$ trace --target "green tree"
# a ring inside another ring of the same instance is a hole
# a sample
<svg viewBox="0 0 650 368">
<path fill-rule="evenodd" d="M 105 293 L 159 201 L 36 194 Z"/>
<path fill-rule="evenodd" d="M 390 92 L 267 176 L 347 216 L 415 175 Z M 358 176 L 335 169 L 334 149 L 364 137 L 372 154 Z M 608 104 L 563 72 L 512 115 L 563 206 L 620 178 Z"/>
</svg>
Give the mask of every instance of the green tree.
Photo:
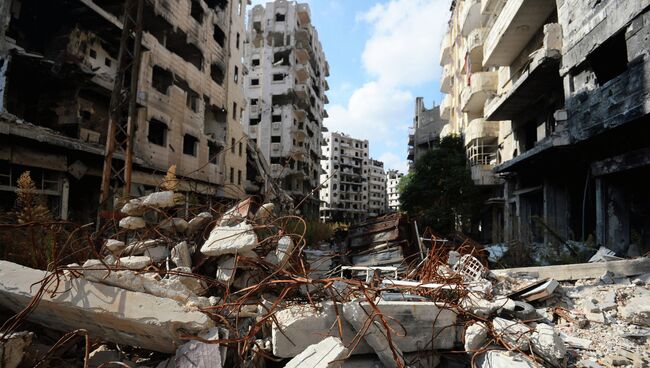
<svg viewBox="0 0 650 368">
<path fill-rule="evenodd" d="M 417 160 L 413 171 L 403 178 L 399 186 L 401 209 L 413 217 L 418 219 L 422 227 L 429 226 L 435 231 L 442 234 L 449 234 L 456 230 L 472 235 L 476 229 L 477 218 L 480 214 L 480 207 L 483 202 L 481 191 L 474 185 L 466 159 L 463 139 L 457 136 L 448 136 L 441 139 L 437 147 L 427 153 Z"/>
</svg>

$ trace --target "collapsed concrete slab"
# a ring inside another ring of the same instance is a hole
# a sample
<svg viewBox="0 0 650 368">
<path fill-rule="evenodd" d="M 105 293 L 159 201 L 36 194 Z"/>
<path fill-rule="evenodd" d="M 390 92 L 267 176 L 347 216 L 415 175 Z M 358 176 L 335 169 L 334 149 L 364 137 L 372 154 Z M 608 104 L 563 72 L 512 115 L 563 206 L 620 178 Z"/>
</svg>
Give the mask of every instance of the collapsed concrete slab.
<svg viewBox="0 0 650 368">
<path fill-rule="evenodd" d="M 343 318 L 342 305 L 338 304 L 338 310 L 341 320 L 343 336 L 339 336 L 337 315 L 333 302 L 324 302 L 317 305 L 316 310 L 310 305 L 295 305 L 275 312 L 275 319 L 278 323 L 272 323 L 272 340 L 273 354 L 278 357 L 287 358 L 293 357 L 299 354 L 309 346 L 320 342 L 324 336 L 330 335 L 339 337 L 347 347 L 356 335 L 351 325 Z M 362 354 L 371 353 L 372 349 L 362 340 L 352 354 Z"/>
<path fill-rule="evenodd" d="M 202 247 L 200 252 L 208 256 L 218 256 L 226 254 L 240 254 L 254 249 L 258 244 L 257 236 L 253 230 L 253 225 L 242 223 L 235 226 L 223 226 L 217 227 L 211 231 L 210 235 Z"/>
<path fill-rule="evenodd" d="M 81 328 L 88 330 L 91 336 L 116 343 L 141 347 L 151 350 L 172 353 L 183 343 L 179 336 L 186 334 L 196 334 L 213 326 L 213 322 L 204 314 L 197 311 L 189 310 L 176 301 L 79 279 L 63 280 L 53 298 L 49 292 L 45 294 L 36 308 L 28 315 L 27 319 L 50 328 L 66 332 Z M 0 305 L 17 313 L 29 304 L 38 289 L 38 283 L 49 274 L 44 271 L 32 269 L 9 262 L 0 261 Z"/>
<path fill-rule="evenodd" d="M 306 367 L 315 368 L 330 368 L 341 367 L 342 362 L 337 360 L 341 359 L 347 355 L 348 351 L 339 338 L 333 337 L 327 337 L 317 344 L 308 346 L 304 351 L 295 357 L 285 365 L 285 368 L 302 368 Z"/>
</svg>

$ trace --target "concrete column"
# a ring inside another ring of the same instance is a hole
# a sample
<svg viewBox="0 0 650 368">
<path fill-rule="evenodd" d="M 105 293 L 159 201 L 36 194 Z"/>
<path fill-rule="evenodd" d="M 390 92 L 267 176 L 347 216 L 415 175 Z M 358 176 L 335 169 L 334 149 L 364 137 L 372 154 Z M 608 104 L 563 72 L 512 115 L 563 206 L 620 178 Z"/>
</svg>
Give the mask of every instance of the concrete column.
<svg viewBox="0 0 650 368">
<path fill-rule="evenodd" d="M 604 193 L 603 191 L 604 187 L 603 179 L 599 177 L 595 179 L 596 191 L 595 199 L 596 201 L 596 241 L 597 245 L 604 245 L 606 242 L 605 238 L 606 228 L 605 222 Z"/>
<path fill-rule="evenodd" d="M 68 178 L 64 177 L 62 180 L 61 203 L 61 208 L 60 217 L 63 221 L 68 219 L 69 204 L 69 198 L 70 186 Z"/>
<path fill-rule="evenodd" d="M 503 238 L 506 243 L 512 240 L 512 232 L 513 226 L 512 221 L 513 215 L 511 209 L 511 205 L 510 201 L 511 199 L 510 195 L 511 191 L 510 188 L 512 184 L 509 180 L 505 180 L 503 188 L 504 194 L 504 209 L 503 213 L 504 219 L 503 224 L 504 222 Z"/>
<path fill-rule="evenodd" d="M 605 203 L 606 209 L 606 233 L 605 231 L 606 246 L 616 252 L 625 252 L 630 242 L 630 234 L 629 207 L 626 198 L 625 190 L 620 186 L 610 182 L 606 189 L 606 199 Z"/>
</svg>

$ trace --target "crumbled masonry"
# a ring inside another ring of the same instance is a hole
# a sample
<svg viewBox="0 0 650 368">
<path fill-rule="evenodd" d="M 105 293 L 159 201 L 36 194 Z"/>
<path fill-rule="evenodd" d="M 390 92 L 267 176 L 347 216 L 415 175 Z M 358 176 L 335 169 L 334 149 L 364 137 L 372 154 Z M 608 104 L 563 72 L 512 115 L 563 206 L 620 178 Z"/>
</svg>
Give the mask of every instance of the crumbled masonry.
<svg viewBox="0 0 650 368">
<path fill-rule="evenodd" d="M 436 248 L 437 237 L 425 249 L 425 259 L 419 258 L 419 244 L 412 244 L 398 227 L 408 219 L 392 215 L 350 230 L 343 243 L 357 252 L 390 242 L 398 243 L 399 257 L 412 256 L 415 260 L 400 267 L 357 265 L 337 254 L 340 245 L 333 241 L 310 247 L 302 234 L 292 232 L 277 215 L 259 216 L 274 206 L 247 200 L 221 213 L 199 212 L 182 217 L 182 202 L 170 207 L 149 207 L 140 215 L 147 220 L 144 228 L 125 229 L 115 225 L 116 233 L 99 242 L 102 246 L 97 257 L 44 272 L 0 260 L 0 306 L 17 314 L 19 324 L 5 324 L 1 333 L 9 337 L 1 341 L 6 367 L 21 361 L 33 362 L 51 354 L 35 353 L 33 346 L 44 344 L 39 329 L 47 329 L 50 334 L 72 333 L 101 343 L 88 351 L 90 367 L 113 361 L 155 367 L 204 367 L 257 366 L 274 362 L 285 367 L 447 367 L 454 362 L 468 367 L 473 360 L 479 367 L 599 367 L 650 364 L 646 340 L 650 337 L 649 269 L 644 258 L 569 265 L 570 273 L 556 272 L 557 279 L 549 278 L 545 267 L 491 270 L 471 240 Z M 83 366 L 84 354 L 65 355 Z M 20 323 L 29 322 L 30 329 L 18 330 Z M 359 229 L 370 229 L 372 236 L 368 237 Z M 185 224 L 178 231 L 171 224 Z M 575 281 L 575 275 L 590 276 Z"/>
</svg>

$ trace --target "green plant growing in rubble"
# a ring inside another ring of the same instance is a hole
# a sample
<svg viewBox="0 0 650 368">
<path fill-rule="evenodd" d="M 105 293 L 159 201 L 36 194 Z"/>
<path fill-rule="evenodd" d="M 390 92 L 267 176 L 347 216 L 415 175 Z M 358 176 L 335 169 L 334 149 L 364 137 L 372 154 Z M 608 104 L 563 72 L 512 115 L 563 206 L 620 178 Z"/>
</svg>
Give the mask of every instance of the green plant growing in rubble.
<svg viewBox="0 0 650 368">
<path fill-rule="evenodd" d="M 435 149 L 428 152 L 416 161 L 414 170 L 403 178 L 400 182 L 399 188 L 401 209 L 418 220 L 421 228 L 429 226 L 437 232 L 443 234 L 449 234 L 455 231 L 461 231 L 468 234 L 475 232 L 476 223 L 475 219 L 480 215 L 480 207 L 483 202 L 482 194 L 472 181 L 470 170 L 467 164 L 463 139 L 457 136 L 448 136 L 441 139 Z"/>
</svg>

